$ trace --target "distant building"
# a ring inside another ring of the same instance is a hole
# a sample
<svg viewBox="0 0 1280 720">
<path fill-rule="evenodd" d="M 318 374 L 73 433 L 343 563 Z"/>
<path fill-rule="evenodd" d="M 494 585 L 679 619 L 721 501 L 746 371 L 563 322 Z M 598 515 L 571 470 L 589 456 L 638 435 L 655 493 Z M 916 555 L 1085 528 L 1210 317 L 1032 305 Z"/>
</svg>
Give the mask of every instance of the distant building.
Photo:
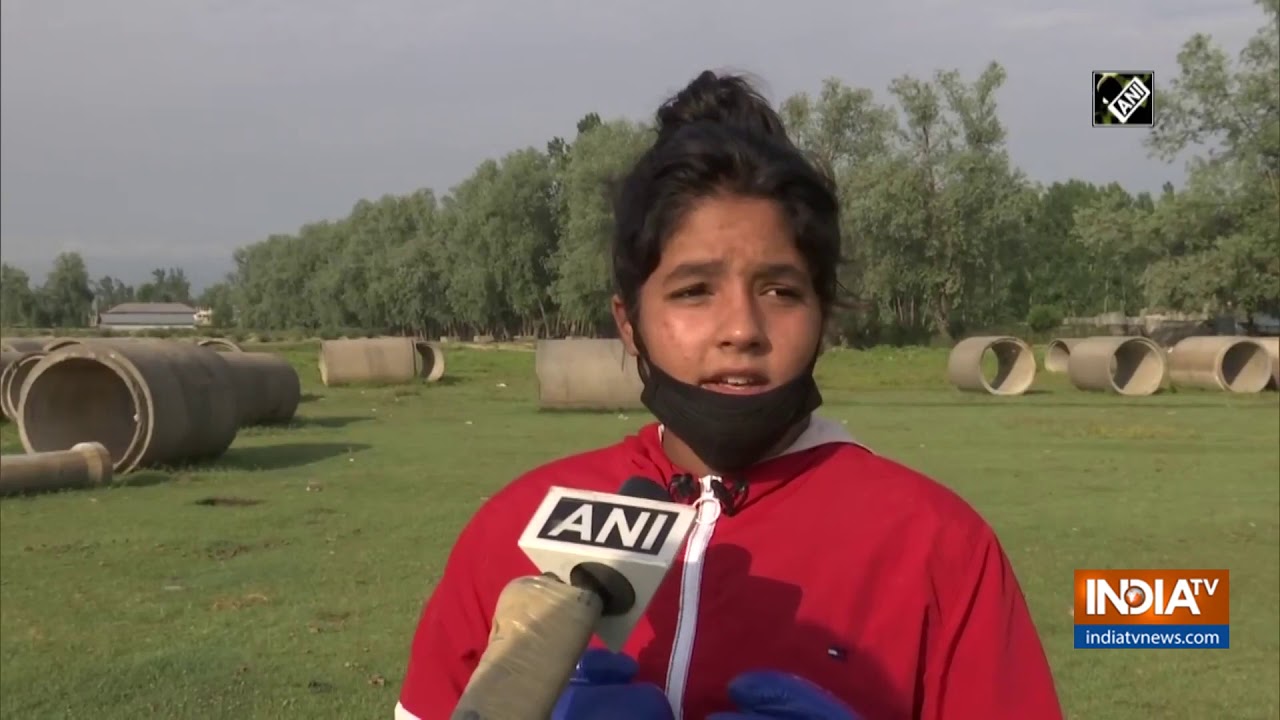
<svg viewBox="0 0 1280 720">
<path fill-rule="evenodd" d="M 114 307 L 98 316 L 98 327 L 106 329 L 129 330 L 184 328 L 196 328 L 196 309 L 183 303 L 124 303 Z"/>
</svg>

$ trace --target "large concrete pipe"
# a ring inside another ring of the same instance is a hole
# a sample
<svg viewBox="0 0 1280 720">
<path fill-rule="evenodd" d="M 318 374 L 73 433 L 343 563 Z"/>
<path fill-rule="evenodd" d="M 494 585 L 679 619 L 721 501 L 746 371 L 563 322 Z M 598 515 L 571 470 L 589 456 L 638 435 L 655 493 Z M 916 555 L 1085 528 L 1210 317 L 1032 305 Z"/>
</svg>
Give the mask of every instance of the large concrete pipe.
<svg viewBox="0 0 1280 720">
<path fill-rule="evenodd" d="M 17 422 L 18 416 L 17 409 L 23 384 L 30 371 L 46 353 L 42 351 L 22 353 L 17 360 L 6 366 L 0 374 L 0 408 L 6 418 Z"/>
<path fill-rule="evenodd" d="M 295 368 L 285 358 L 270 353 L 233 351 L 219 354 L 230 368 L 235 388 L 237 408 L 237 421 L 240 427 L 288 422 L 294 417 L 301 398 L 300 378 Z"/>
<path fill-rule="evenodd" d="M 113 457 L 115 473 L 126 473 L 138 467 L 167 465 L 218 457 L 231 445 L 238 431 L 235 390 L 229 366 L 217 352 L 193 344 L 172 342 L 77 343 L 48 354 L 35 365 L 23 386 L 18 406 L 20 437 L 28 453 L 64 450 L 79 442 L 99 441 Z"/>
<path fill-rule="evenodd" d="M 0 350 L 0 374 L 13 362 L 22 356 L 23 352 L 16 351 Z"/>
<path fill-rule="evenodd" d="M 1032 349 L 1022 340 L 1009 336 L 979 336 L 963 339 L 953 347 L 949 357 L 947 371 L 948 381 L 960 390 L 987 393 L 997 395 L 1021 395 L 1030 388 L 1035 378 L 1036 364 Z M 989 380 L 981 363 L 988 350 L 995 356 L 997 366 L 994 376 Z"/>
<path fill-rule="evenodd" d="M 1252 338 L 1243 336 L 1192 336 L 1181 340 L 1171 348 L 1168 354 L 1168 374 L 1171 383 L 1176 386 L 1197 387 L 1239 393 L 1257 393 L 1265 389 L 1272 378 L 1272 361 L 1266 348 Z"/>
<path fill-rule="evenodd" d="M 9 367 L 17 360 L 22 357 L 22 353 L 17 351 L 0 350 L 0 386 L 2 388 L 3 378 Z M 11 419 L 9 412 L 3 408 L 3 402 L 0 402 L 0 409 L 6 419 Z M 0 393 L 1 398 L 3 393 Z"/>
<path fill-rule="evenodd" d="M 97 340 L 101 338 L 85 338 L 63 337 L 56 337 L 44 342 L 41 349 L 47 353 L 60 349 L 67 346 L 81 344 L 87 340 Z"/>
<path fill-rule="evenodd" d="M 1131 396 L 1142 396 L 1154 394 L 1159 390 L 1166 376 L 1167 361 L 1165 352 L 1151 340 L 1138 336 L 1115 337 L 1111 336 L 1097 336 L 1082 339 L 1073 346 L 1068 361 L 1068 375 L 1072 384 L 1080 390 L 1109 392 Z"/>
<path fill-rule="evenodd" d="M 1080 338 L 1055 338 L 1047 345 L 1044 357 L 1044 368 L 1047 372 L 1062 373 L 1068 372 L 1068 361 L 1072 347 L 1078 342 Z"/>
<path fill-rule="evenodd" d="M 52 352 L 73 345 L 98 344 L 143 343 L 169 343 L 174 341 L 168 339 L 145 337 L 122 336 L 96 337 L 62 337 L 54 338 L 44 342 L 42 349 L 46 352 Z"/>
<path fill-rule="evenodd" d="M 319 367 L 322 383 L 330 387 L 358 383 L 383 384 L 406 383 L 417 377 L 434 383 L 444 374 L 444 355 L 439 347 L 420 338 L 402 337 L 381 337 L 379 338 L 343 339 L 322 341 L 319 356 Z"/>
<path fill-rule="evenodd" d="M 198 345 L 209 348 L 216 351 L 240 353 L 244 350 L 236 343 L 228 339 L 222 338 L 203 338 L 196 341 Z"/>
<path fill-rule="evenodd" d="M 641 402 L 642 385 L 634 357 L 627 354 L 621 341 L 616 339 L 551 339 L 537 341 L 535 351 L 535 369 L 540 407 L 550 409 L 592 409 L 603 410 L 644 408 Z"/>
<path fill-rule="evenodd" d="M 5 495 L 101 486 L 110 482 L 112 477 L 112 463 L 110 454 L 100 442 L 85 442 L 73 445 L 70 449 L 33 454 L 0 456 L 0 493 Z"/>
<path fill-rule="evenodd" d="M 20 353 L 41 350 L 45 340 L 34 338 L 5 338 L 0 341 L 0 351 L 9 352 L 18 352 Z"/>
<path fill-rule="evenodd" d="M 0 409 L 6 417 L 13 420 L 17 419 L 17 408 L 23 382 L 30 370 L 39 359 L 48 353 L 65 347 L 75 345 L 147 341 L 152 342 L 163 342 L 162 340 L 149 338 L 115 337 L 57 337 L 49 339 L 27 341 L 21 346 L 34 348 L 23 353 L 23 358 L 10 370 L 0 371 Z"/>
<path fill-rule="evenodd" d="M 1267 352 L 1271 360 L 1271 379 L 1267 386 L 1270 389 L 1280 390 L 1280 337 L 1260 337 L 1254 339 L 1260 343 Z"/>
</svg>

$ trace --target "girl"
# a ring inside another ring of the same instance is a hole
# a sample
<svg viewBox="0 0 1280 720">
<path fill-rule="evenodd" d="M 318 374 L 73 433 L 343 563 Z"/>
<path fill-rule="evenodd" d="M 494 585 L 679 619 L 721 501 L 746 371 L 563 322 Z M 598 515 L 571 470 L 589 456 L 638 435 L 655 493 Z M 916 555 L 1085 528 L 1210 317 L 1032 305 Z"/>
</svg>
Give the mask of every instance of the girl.
<svg viewBox="0 0 1280 720">
<path fill-rule="evenodd" d="M 778 115 L 743 79 L 704 72 L 657 112 L 657 140 L 626 177 L 615 202 L 613 317 L 628 352 L 637 357 L 644 385 L 643 401 L 658 420 L 614 445 L 555 461 L 522 476 L 489 500 L 463 530 L 417 628 L 397 716 L 422 720 L 448 717 L 486 646 L 493 603 L 508 580 L 537 572 L 515 540 L 552 484 L 614 493 L 624 479 L 639 474 L 665 483 L 674 501 L 699 503 L 698 519 L 682 553 L 623 650 L 630 673 L 596 672 L 587 666 L 605 656 L 590 653 L 557 713 L 564 718 L 641 716 L 704 719 L 714 712 L 740 712 L 720 717 L 859 718 L 866 720 L 1056 720 L 1062 716 L 1049 667 L 1010 564 L 989 525 L 964 501 L 939 483 L 862 447 L 837 423 L 813 414 L 823 400 L 812 376 L 835 297 L 841 244 L 837 190 L 788 139 Z"/>
</svg>

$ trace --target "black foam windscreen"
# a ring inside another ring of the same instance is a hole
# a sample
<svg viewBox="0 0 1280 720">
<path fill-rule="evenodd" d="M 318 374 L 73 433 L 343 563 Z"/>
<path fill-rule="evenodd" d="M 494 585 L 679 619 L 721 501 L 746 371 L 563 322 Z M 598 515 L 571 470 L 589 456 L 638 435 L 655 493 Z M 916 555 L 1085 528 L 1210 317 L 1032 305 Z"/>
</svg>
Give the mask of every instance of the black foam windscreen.
<svg viewBox="0 0 1280 720">
<path fill-rule="evenodd" d="M 672 500 L 666 488 L 655 480 L 641 476 L 633 476 L 625 481 L 619 490 L 619 494 L 632 497 L 668 502 Z"/>
<path fill-rule="evenodd" d="M 568 580 L 571 585 L 592 591 L 600 597 L 603 603 L 602 615 L 607 616 L 623 615 L 633 607 L 635 602 L 635 591 L 630 581 L 617 570 L 602 563 L 590 562 L 581 562 L 571 570 Z M 670 497 L 665 487 L 652 479 L 640 476 L 632 476 L 621 485 L 618 494 L 635 498 L 671 502 Z"/>
</svg>

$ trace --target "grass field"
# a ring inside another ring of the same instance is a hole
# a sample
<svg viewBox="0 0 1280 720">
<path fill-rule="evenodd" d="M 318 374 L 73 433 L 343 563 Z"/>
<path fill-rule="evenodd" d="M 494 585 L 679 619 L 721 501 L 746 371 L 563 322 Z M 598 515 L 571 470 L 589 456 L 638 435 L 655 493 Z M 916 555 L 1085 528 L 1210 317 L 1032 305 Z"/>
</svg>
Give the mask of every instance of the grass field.
<svg viewBox="0 0 1280 720">
<path fill-rule="evenodd" d="M 549 459 L 613 442 L 647 421 L 647 415 L 537 413 L 531 351 L 451 349 L 444 382 L 376 389 L 326 389 L 317 380 L 315 346 L 279 346 L 301 371 L 305 395 L 296 421 L 288 428 L 243 431 L 219 463 L 169 472 L 138 472 L 120 487 L 0 501 L 0 715 L 7 718 L 390 718 L 412 630 L 458 530 L 481 501 L 513 477 Z M 830 417 L 846 420 L 860 441 L 955 488 L 993 523 L 1013 561 L 1048 650 L 1068 716 L 1087 719 L 1280 718 L 1280 395 L 1237 396 L 1185 390 L 1139 399 L 1075 392 L 1061 376 L 1040 375 L 1033 393 L 1014 398 L 962 395 L 944 384 L 945 350 L 886 349 L 830 352 L 819 367 Z M 1091 651 L 1072 649 L 1072 571 L 1082 567 L 1203 567 L 1231 569 L 1231 650 Z M 14 426 L 0 430 L 4 453 L 22 452 Z M 208 498 L 248 499 L 252 504 L 206 504 Z"/>
</svg>

